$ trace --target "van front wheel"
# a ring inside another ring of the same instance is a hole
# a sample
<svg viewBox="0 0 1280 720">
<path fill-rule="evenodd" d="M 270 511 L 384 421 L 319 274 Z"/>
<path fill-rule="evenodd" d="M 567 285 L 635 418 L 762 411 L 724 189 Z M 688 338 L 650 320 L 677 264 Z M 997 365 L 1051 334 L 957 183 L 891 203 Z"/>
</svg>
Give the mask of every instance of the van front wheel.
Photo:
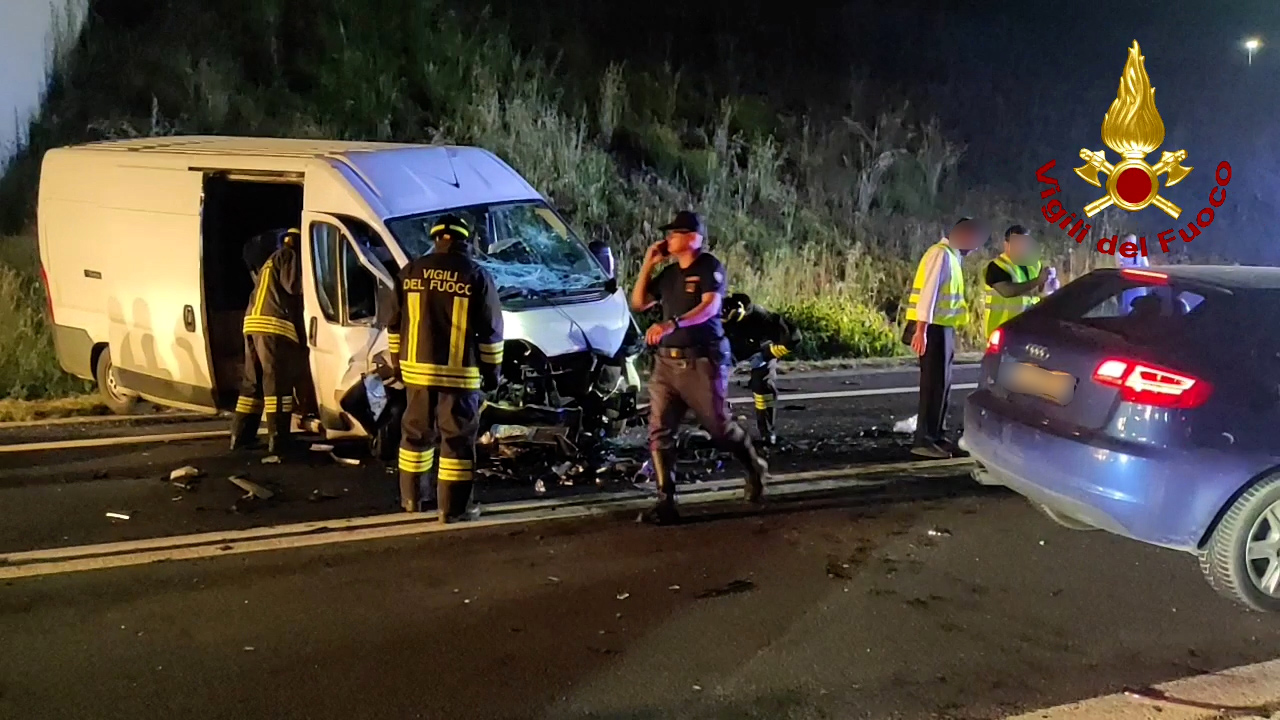
<svg viewBox="0 0 1280 720">
<path fill-rule="evenodd" d="M 95 370 L 95 378 L 104 403 L 114 414 L 125 415 L 131 414 L 135 408 L 138 400 L 137 396 L 129 393 L 120 386 L 114 372 L 109 350 L 103 350 L 98 358 Z"/>
</svg>

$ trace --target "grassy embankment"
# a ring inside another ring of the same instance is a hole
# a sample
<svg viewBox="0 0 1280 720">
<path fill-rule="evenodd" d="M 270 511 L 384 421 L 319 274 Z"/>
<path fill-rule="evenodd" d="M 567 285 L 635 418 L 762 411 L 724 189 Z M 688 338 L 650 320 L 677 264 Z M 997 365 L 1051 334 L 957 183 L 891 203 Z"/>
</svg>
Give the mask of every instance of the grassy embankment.
<svg viewBox="0 0 1280 720">
<path fill-rule="evenodd" d="M 846 114 L 825 119 L 780 116 L 755 98 L 713 97 L 674 73 L 632 72 L 614 65 L 588 77 L 560 71 L 538 56 L 518 53 L 492 23 L 463 23 L 442 0 L 317 0 L 307 12 L 286 11 L 282 0 L 205 0 L 199 3 L 165 4 L 131 18 L 92 18 L 77 46 L 59 63 L 45 109 L 31 126 L 31 147 L 14 161 L 0 184 L 0 229 L 27 237 L 0 241 L 0 306 L 15 309 L 0 320 L 0 396 L 19 401 L 63 397 L 86 389 L 58 371 L 43 316 L 43 297 L 29 248 L 40 153 L 49 147 L 104 138 L 207 133 L 465 143 L 489 147 L 510 162 L 567 213 L 584 236 L 609 240 L 628 280 L 657 227 L 675 208 L 697 207 L 709 218 L 711 246 L 729 266 L 732 288 L 787 313 L 807 333 L 799 358 L 870 357 L 898 354 L 899 308 L 916 260 L 958 213 L 987 217 L 997 228 L 1018 221 L 1042 230 L 1036 205 L 1015 206 L 988 193 L 962 191 L 954 172 L 963 150 L 943 136 L 936 122 L 913 116 L 909 108 L 877 108 L 872 98 L 850 97 Z M 979 261 L 967 262 L 976 320 Z M 971 347 L 981 341 L 976 321 L 964 338 Z"/>
</svg>

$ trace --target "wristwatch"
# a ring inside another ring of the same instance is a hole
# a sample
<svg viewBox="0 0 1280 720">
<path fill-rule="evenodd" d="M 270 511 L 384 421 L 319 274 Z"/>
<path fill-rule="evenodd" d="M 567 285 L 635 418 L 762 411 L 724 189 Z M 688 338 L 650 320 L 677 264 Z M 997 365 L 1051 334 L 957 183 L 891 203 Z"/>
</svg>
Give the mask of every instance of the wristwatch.
<svg viewBox="0 0 1280 720">
<path fill-rule="evenodd" d="M 672 324 L 674 329 L 679 329 L 680 327 L 679 316 L 673 317 L 670 321 Z"/>
</svg>

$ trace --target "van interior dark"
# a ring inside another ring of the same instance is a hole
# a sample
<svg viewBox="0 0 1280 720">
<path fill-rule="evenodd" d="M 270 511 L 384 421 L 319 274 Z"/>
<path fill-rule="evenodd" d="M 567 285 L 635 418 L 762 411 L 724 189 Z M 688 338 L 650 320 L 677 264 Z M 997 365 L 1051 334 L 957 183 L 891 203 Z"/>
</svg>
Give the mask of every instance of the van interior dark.
<svg viewBox="0 0 1280 720">
<path fill-rule="evenodd" d="M 254 281 L 245 259 L 246 245 L 254 238 L 269 231 L 300 227 L 303 203 L 303 187 L 300 180 L 293 182 L 273 179 L 255 180 L 232 179 L 220 174 L 210 174 L 205 177 L 202 223 L 203 288 L 215 391 L 219 409 L 229 409 L 234 407 L 241 379 L 244 357 L 242 323 L 245 311 L 254 287 Z M 306 405 L 314 398 L 298 398 Z"/>
</svg>

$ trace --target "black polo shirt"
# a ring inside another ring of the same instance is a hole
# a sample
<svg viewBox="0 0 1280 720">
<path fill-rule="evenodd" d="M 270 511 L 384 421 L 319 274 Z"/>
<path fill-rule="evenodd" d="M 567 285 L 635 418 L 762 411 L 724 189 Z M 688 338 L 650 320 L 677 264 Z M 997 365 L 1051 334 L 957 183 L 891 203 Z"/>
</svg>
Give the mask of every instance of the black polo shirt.
<svg viewBox="0 0 1280 720">
<path fill-rule="evenodd" d="M 700 304 L 704 293 L 714 292 L 724 297 L 727 286 L 727 276 L 723 264 L 712 254 L 702 251 L 686 269 L 675 262 L 668 265 L 650 283 L 650 292 L 661 305 L 664 320 L 670 320 L 689 312 Z M 728 351 L 720 317 L 718 313 L 707 321 L 694 325 L 682 325 L 664 338 L 660 344 L 664 347 Z"/>
</svg>

